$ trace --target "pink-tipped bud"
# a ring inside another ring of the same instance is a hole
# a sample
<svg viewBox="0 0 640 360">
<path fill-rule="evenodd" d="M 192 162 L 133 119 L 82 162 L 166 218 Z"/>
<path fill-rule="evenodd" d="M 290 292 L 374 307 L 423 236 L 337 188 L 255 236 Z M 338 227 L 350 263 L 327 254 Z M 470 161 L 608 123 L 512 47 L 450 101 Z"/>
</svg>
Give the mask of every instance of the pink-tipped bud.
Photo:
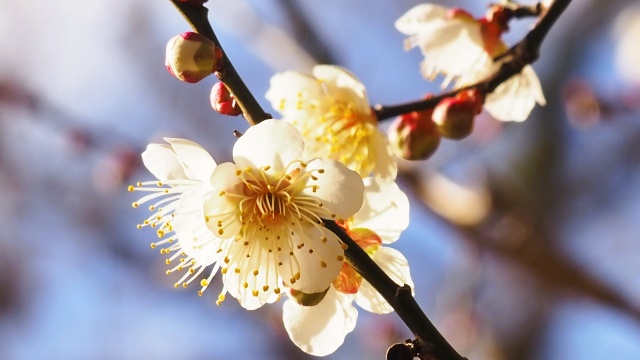
<svg viewBox="0 0 640 360">
<path fill-rule="evenodd" d="M 180 80 L 191 83 L 195 83 L 203 79 L 216 71 L 219 65 L 222 54 L 221 50 L 215 46 L 213 42 L 202 35 L 192 32 L 185 32 L 169 40 L 166 50 L 166 58 L 165 65 L 170 73 Z"/>
<path fill-rule="evenodd" d="M 439 102 L 433 111 L 432 117 L 434 122 L 437 124 L 440 134 L 445 137 L 451 139 L 461 139 L 470 135 L 473 129 L 473 122 L 474 118 L 482 109 L 484 97 L 480 91 L 474 89 L 459 92 L 455 97 L 446 98 Z"/>
<path fill-rule="evenodd" d="M 399 116 L 392 124 L 389 129 L 389 139 L 397 156 L 409 160 L 423 160 L 428 158 L 435 152 L 439 145 L 440 141 L 440 135 L 437 127 L 431 118 L 431 111 L 421 111 L 419 112 L 413 112 Z"/>
<path fill-rule="evenodd" d="M 228 89 L 224 83 L 218 81 L 213 87 L 210 95 L 210 99 L 212 108 L 222 114 L 232 116 L 236 116 L 242 114 L 242 110 L 236 101 L 233 95 Z"/>
</svg>

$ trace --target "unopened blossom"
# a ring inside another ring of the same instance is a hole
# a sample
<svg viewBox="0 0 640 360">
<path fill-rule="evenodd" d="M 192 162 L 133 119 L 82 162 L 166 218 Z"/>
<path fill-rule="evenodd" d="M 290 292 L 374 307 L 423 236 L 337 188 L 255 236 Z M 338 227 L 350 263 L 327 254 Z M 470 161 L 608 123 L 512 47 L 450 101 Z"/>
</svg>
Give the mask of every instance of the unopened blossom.
<svg viewBox="0 0 640 360">
<path fill-rule="evenodd" d="M 244 308 L 253 309 L 278 299 L 285 286 L 309 294 L 325 291 L 340 272 L 344 259 L 344 246 L 336 235 L 324 227 L 322 219 L 347 219 L 357 212 L 362 206 L 364 185 L 359 175 L 334 159 L 308 159 L 304 157 L 304 142 L 298 130 L 286 121 L 266 120 L 248 130 L 236 143 L 233 149 L 233 162 L 218 164 L 210 178 L 210 190 L 204 197 L 204 204 L 195 201 L 183 200 L 176 211 L 173 226 L 180 241 L 199 252 L 198 257 L 206 260 L 222 273 L 224 286 L 219 298 L 221 302 L 227 293 L 238 299 Z M 210 280 L 202 281 L 202 292 L 208 285 Z"/>
<path fill-rule="evenodd" d="M 432 120 L 432 116 L 433 110 L 424 110 L 422 111 L 415 111 L 398 116 L 393 122 L 388 129 L 389 139 L 397 156 L 407 160 L 423 160 L 428 158 L 433 155 L 439 146 L 441 137 L 438 127 Z"/>
<path fill-rule="evenodd" d="M 167 264 L 177 263 L 168 270 L 167 274 L 177 271 L 186 271 L 179 281 L 175 283 L 175 288 L 181 284 L 185 287 L 200 275 L 213 261 L 213 257 L 203 253 L 197 244 L 187 239 L 179 237 L 174 226 L 176 222 L 180 223 L 180 217 L 176 218 L 176 213 L 187 207 L 202 207 L 204 195 L 210 188 L 210 179 L 217 164 L 205 149 L 190 140 L 171 138 L 164 138 L 170 145 L 160 144 L 149 144 L 142 154 L 143 163 L 150 172 L 156 177 L 157 181 L 138 182 L 135 186 L 129 186 L 129 191 L 147 193 L 132 205 L 136 208 L 147 203 L 152 214 L 137 227 L 150 227 L 155 229 L 160 240 L 151 244 L 152 248 L 161 247 L 160 254 L 172 254 L 167 260 Z M 207 231 L 201 235 L 210 241 L 213 239 L 213 234 Z M 209 282 L 215 274 L 213 270 L 208 277 Z"/>
<path fill-rule="evenodd" d="M 445 137 L 452 139 L 461 139 L 471 134 L 473 129 L 474 117 L 481 112 L 484 96 L 480 91 L 473 89 L 468 90 L 462 90 L 457 93 L 455 97 L 446 97 L 437 104 L 432 113 L 432 118 L 435 124 L 437 124 L 440 134 Z"/>
<path fill-rule="evenodd" d="M 167 44 L 165 64 L 168 71 L 179 80 L 191 83 L 196 83 L 215 72 L 220 65 L 220 60 L 222 56 L 221 50 L 210 40 L 201 34 L 192 32 L 186 32 L 171 38 Z"/>
<path fill-rule="evenodd" d="M 508 29 L 506 17 L 499 6 L 492 7 L 484 18 L 476 19 L 462 9 L 452 9 L 432 4 L 421 4 L 411 9 L 396 21 L 396 29 L 410 37 L 405 40 L 406 49 L 419 47 L 426 59 L 422 63 L 422 72 L 425 78 L 432 79 L 441 74 L 445 76 L 443 87 L 453 83 L 454 88 L 460 88 L 483 80 L 499 71 L 501 66 L 509 57 L 494 61 L 496 57 L 505 53 L 509 49 L 500 37 Z M 531 66 L 527 65 L 516 75 L 501 84 L 491 93 L 486 95 L 485 108 L 493 117 L 503 121 L 525 121 L 535 104 L 546 105 L 539 80 Z"/>
<path fill-rule="evenodd" d="M 312 355 L 323 356 L 334 352 L 344 342 L 345 336 L 355 328 L 358 312 L 353 305 L 354 301 L 366 311 L 382 314 L 394 311 L 379 293 L 348 264 L 344 263 L 339 274 L 320 302 L 312 306 L 304 306 L 299 304 L 297 299 L 290 297 L 285 303 L 283 309 L 283 321 L 287 332 L 294 343 L 302 350 Z M 406 258 L 397 250 L 384 246 L 396 241 L 409 222 L 409 203 L 406 196 L 393 181 L 376 178 L 366 178 L 365 183 L 365 199 L 361 210 L 352 217 L 339 223 L 345 230 L 371 257 L 380 268 L 397 283 L 401 285 L 406 284 L 413 287 Z"/>
<path fill-rule="evenodd" d="M 364 177 L 372 174 L 389 178 L 395 178 L 397 171 L 397 165 L 390 145 L 385 135 L 378 129 L 377 120 L 368 101 L 364 85 L 350 72 L 340 67 L 327 65 L 318 65 L 313 68 L 313 75 L 290 71 L 277 74 L 272 77 L 266 97 L 274 108 L 282 114 L 283 119 L 295 125 L 301 132 L 307 144 L 306 152 L 316 157 L 326 157 L 338 160 Z"/>
</svg>

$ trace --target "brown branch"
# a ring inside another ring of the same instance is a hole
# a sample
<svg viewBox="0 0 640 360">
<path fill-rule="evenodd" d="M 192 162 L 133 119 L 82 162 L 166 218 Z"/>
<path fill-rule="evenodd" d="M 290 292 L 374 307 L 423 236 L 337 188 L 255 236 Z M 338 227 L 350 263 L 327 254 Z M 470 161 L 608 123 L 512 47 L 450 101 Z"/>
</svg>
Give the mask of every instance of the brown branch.
<svg viewBox="0 0 640 360">
<path fill-rule="evenodd" d="M 392 118 L 410 112 L 430 109 L 434 107 L 444 98 L 454 96 L 460 91 L 472 88 L 476 88 L 486 93 L 491 93 L 501 84 L 513 76 L 521 72 L 524 66 L 531 64 L 537 60 L 539 56 L 539 50 L 548 32 L 572 0 L 556 0 L 542 14 L 540 19 L 529 33 L 519 42 L 498 58 L 497 60 L 508 57 L 510 59 L 504 62 L 497 73 L 475 84 L 422 100 L 396 105 L 387 106 L 381 105 L 375 105 L 373 109 L 379 121 Z"/>
<path fill-rule="evenodd" d="M 375 288 L 395 310 L 398 315 L 414 334 L 417 340 L 432 345 L 425 348 L 430 348 L 430 354 L 424 354 L 435 360 L 462 360 L 466 359 L 457 353 L 453 348 L 438 331 L 416 302 L 408 285 L 401 286 L 395 283 L 384 271 L 380 269 L 366 252 L 350 238 L 348 234 L 338 225 L 334 221 L 324 220 L 325 226 L 339 237 L 349 247 L 345 252 L 347 262 Z"/>
<path fill-rule="evenodd" d="M 217 78 L 224 83 L 233 95 L 243 112 L 243 115 L 250 125 L 254 125 L 264 120 L 271 118 L 271 115 L 265 112 L 245 84 L 226 54 L 208 20 L 208 9 L 201 5 L 195 5 L 175 0 L 170 0 L 195 31 L 213 41 L 223 52 L 223 64 L 220 71 L 216 73 Z"/>
</svg>

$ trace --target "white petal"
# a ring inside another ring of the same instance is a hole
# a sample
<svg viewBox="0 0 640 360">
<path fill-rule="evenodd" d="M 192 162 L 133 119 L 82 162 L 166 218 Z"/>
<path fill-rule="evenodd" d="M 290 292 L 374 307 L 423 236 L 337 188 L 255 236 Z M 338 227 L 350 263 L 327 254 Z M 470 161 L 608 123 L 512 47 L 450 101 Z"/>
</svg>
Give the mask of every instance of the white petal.
<svg viewBox="0 0 640 360">
<path fill-rule="evenodd" d="M 484 50 L 480 27 L 479 23 L 471 23 L 460 20 L 451 20 L 442 26 L 435 32 L 421 38 L 419 45 L 426 59 L 426 63 L 433 65 L 440 71 L 450 75 L 461 76 L 471 71 L 482 69 L 493 61 Z"/>
<path fill-rule="evenodd" d="M 527 119 L 536 102 L 544 105 L 545 101 L 538 78 L 533 70 L 530 66 L 526 66 L 521 74 L 516 75 L 503 83 L 490 94 L 487 96 L 484 107 L 492 116 L 501 121 L 515 121 L 520 122 Z"/>
<path fill-rule="evenodd" d="M 313 74 L 322 84 L 326 90 L 327 94 L 334 99 L 348 104 L 354 107 L 357 112 L 361 114 L 369 114 L 371 111 L 367 97 L 365 87 L 356 76 L 349 71 L 341 67 L 330 65 L 316 65 L 313 69 Z"/>
<path fill-rule="evenodd" d="M 412 289 L 412 294 L 414 293 L 413 288 L 414 284 L 410 276 L 408 261 L 399 251 L 388 247 L 381 247 L 378 251 L 373 254 L 372 259 L 390 278 L 400 285 L 409 285 Z M 363 279 L 360 287 L 355 296 L 355 300 L 358 305 L 367 311 L 382 314 L 393 312 L 393 309 L 387 302 L 373 287 L 370 283 Z"/>
<path fill-rule="evenodd" d="M 396 178 L 398 169 L 397 160 L 392 147 L 386 135 L 376 129 L 369 138 L 369 142 L 374 158 L 375 166 L 374 164 L 373 174 L 380 177 L 390 179 L 392 180 Z"/>
<path fill-rule="evenodd" d="M 311 107 L 326 100 L 327 97 L 321 84 L 318 80 L 311 76 L 300 72 L 288 71 L 289 72 L 279 73 L 273 76 L 270 81 L 270 87 L 265 96 L 270 102 L 272 107 L 288 118 L 296 115 L 300 112 L 304 112 L 309 111 Z"/>
<path fill-rule="evenodd" d="M 429 27 L 435 25 L 433 24 L 445 20 L 449 8 L 432 4 L 420 4 L 411 9 L 395 21 L 395 28 L 402 33 L 409 35 L 415 34 L 422 31 L 429 31 Z"/>
<path fill-rule="evenodd" d="M 215 237 L 213 233 L 207 228 L 204 220 L 203 205 L 203 196 L 201 187 L 194 187 L 194 189 L 184 193 L 179 201 L 172 224 L 179 241 L 182 250 L 190 257 L 196 260 L 197 264 L 206 265 L 212 264 L 216 258 L 216 252 L 220 246 L 222 240 Z"/>
<path fill-rule="evenodd" d="M 245 309 L 250 310 L 256 309 L 267 303 L 275 302 L 280 296 L 273 291 L 280 286 L 281 281 L 277 273 L 275 257 L 273 254 L 268 252 L 260 238 L 256 236 L 251 238 L 244 238 L 239 241 L 234 241 L 230 239 L 231 245 L 229 249 L 226 253 L 227 258 L 223 259 L 222 271 L 226 273 L 223 277 L 225 285 L 230 295 L 238 299 L 239 302 Z M 249 241 L 249 245 L 244 245 L 245 240 Z M 245 257 L 248 253 L 251 257 Z M 240 268 L 239 273 L 235 270 Z M 225 262 L 229 260 L 228 264 Z"/>
<path fill-rule="evenodd" d="M 302 351 L 317 356 L 324 356 L 332 353 L 340 347 L 344 341 L 346 335 L 354 330 L 357 320 L 357 310 L 351 305 L 352 297 L 348 295 L 338 293 L 332 286 L 324 298 L 317 306 L 302 306 L 288 298 L 283 307 L 283 321 L 285 328 L 291 339 Z"/>
<path fill-rule="evenodd" d="M 293 289 L 307 293 L 317 293 L 326 290 L 337 277 L 343 264 L 342 257 L 344 252 L 337 236 L 330 231 L 324 228 L 315 227 L 309 224 L 303 224 L 292 227 L 294 234 L 288 242 L 283 243 L 290 243 L 290 248 L 285 248 L 276 252 L 277 260 L 282 263 L 278 270 L 285 284 Z M 294 282 L 290 281 L 297 273 L 301 274 Z M 328 238 L 326 242 L 321 241 L 324 237 Z M 308 250 L 313 250 L 312 254 Z"/>
<path fill-rule="evenodd" d="M 230 163 L 223 163 L 216 167 L 211 177 L 211 185 L 214 189 L 206 194 L 203 201 L 204 213 L 209 219 L 206 224 L 212 232 L 223 238 L 229 238 L 235 236 L 240 230 L 242 226 L 239 211 L 239 204 L 240 199 L 230 196 L 220 195 L 226 193 L 242 193 L 242 181 L 236 174 L 236 168 L 234 164 Z M 218 226 L 220 220 L 222 225 Z M 222 228 L 222 233 L 219 232 Z"/>
<path fill-rule="evenodd" d="M 168 145 L 160 144 L 149 144 L 146 149 L 142 154 L 142 159 L 145 166 L 158 180 L 165 181 L 179 179 L 187 179 L 182 164 L 172 149 Z"/>
<path fill-rule="evenodd" d="M 377 233 L 385 244 L 391 243 L 397 240 L 402 232 L 409 226 L 409 201 L 406 195 L 397 185 L 394 181 L 387 180 L 373 177 L 365 179 L 365 183 L 364 200 L 362 208 L 354 215 L 351 227 L 356 228 L 367 228 Z"/>
<path fill-rule="evenodd" d="M 306 171 L 312 171 L 319 180 L 309 180 L 308 184 L 309 188 L 303 190 L 302 193 L 308 196 L 317 198 L 322 202 L 324 207 L 336 215 L 338 219 L 346 219 L 356 213 L 362 205 L 364 187 L 362 179 L 359 174 L 347 168 L 338 161 L 330 159 L 316 159 L 309 162 Z M 318 185 L 313 192 L 312 185 Z M 318 172 L 319 169 L 323 169 L 323 173 Z"/>
<path fill-rule="evenodd" d="M 189 177 L 189 178 L 199 180 L 203 182 L 208 182 L 216 166 L 216 163 L 209 153 L 198 144 L 189 140 L 177 138 L 165 138 L 165 141 L 170 143 L 178 158 L 184 165 L 185 171 Z"/>
<path fill-rule="evenodd" d="M 285 167 L 295 160 L 299 160 L 304 150 L 304 144 L 303 139 L 298 130 L 292 125 L 283 121 L 270 119 L 262 122 L 248 129 L 246 133 L 238 139 L 233 149 L 233 157 L 236 164 L 239 168 L 252 167 L 259 167 L 270 166 L 277 175 L 284 174 Z"/>
</svg>

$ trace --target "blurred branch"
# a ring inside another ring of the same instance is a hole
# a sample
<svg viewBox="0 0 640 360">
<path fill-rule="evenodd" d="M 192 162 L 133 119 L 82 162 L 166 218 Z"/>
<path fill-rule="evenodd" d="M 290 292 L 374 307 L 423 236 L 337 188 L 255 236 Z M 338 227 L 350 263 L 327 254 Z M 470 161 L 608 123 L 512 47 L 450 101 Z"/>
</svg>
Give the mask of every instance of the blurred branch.
<svg viewBox="0 0 640 360">
<path fill-rule="evenodd" d="M 325 64 L 330 64 L 335 63 L 334 58 L 325 43 L 320 38 L 314 28 L 310 25 L 309 20 L 305 15 L 300 6 L 299 1 L 293 0 L 278 0 L 284 11 L 286 16 L 293 26 L 295 40 L 299 42 L 304 48 L 318 63 Z"/>
<path fill-rule="evenodd" d="M 505 215 L 513 212 L 511 206 L 502 200 L 497 201 L 492 214 L 479 224 L 471 226 L 465 226 L 454 223 L 431 209 L 420 184 L 422 179 L 413 173 L 403 173 L 402 178 L 406 180 L 414 192 L 422 199 L 422 203 L 433 217 L 449 228 L 453 229 L 474 245 L 485 251 L 491 252 L 509 260 L 519 265 L 526 270 L 542 283 L 546 284 L 556 291 L 570 290 L 633 315 L 640 322 L 640 309 L 624 297 L 606 283 L 597 279 L 576 265 L 568 258 L 557 251 L 554 247 L 550 246 L 549 235 L 533 223 L 520 224 L 529 230 L 523 238 L 505 242 L 501 235 L 512 237 L 516 236 L 513 232 L 495 233 L 499 223 L 505 219 Z M 511 195 L 506 195 L 511 201 L 518 196 Z M 514 242 L 522 245 L 513 246 Z"/>
<path fill-rule="evenodd" d="M 436 106 L 439 102 L 445 98 L 454 96 L 460 91 L 473 88 L 478 89 L 486 93 L 491 93 L 501 84 L 520 72 L 526 65 L 531 64 L 537 60 L 539 56 L 539 50 L 548 32 L 572 0 L 556 0 L 542 14 L 540 19 L 529 33 L 519 42 L 505 53 L 495 60 L 508 57 L 510 59 L 503 63 L 497 73 L 482 81 L 462 88 L 425 99 L 413 102 L 403 104 L 387 106 L 381 105 L 375 105 L 373 109 L 379 121 L 391 118 L 410 112 L 430 109 Z"/>
</svg>

